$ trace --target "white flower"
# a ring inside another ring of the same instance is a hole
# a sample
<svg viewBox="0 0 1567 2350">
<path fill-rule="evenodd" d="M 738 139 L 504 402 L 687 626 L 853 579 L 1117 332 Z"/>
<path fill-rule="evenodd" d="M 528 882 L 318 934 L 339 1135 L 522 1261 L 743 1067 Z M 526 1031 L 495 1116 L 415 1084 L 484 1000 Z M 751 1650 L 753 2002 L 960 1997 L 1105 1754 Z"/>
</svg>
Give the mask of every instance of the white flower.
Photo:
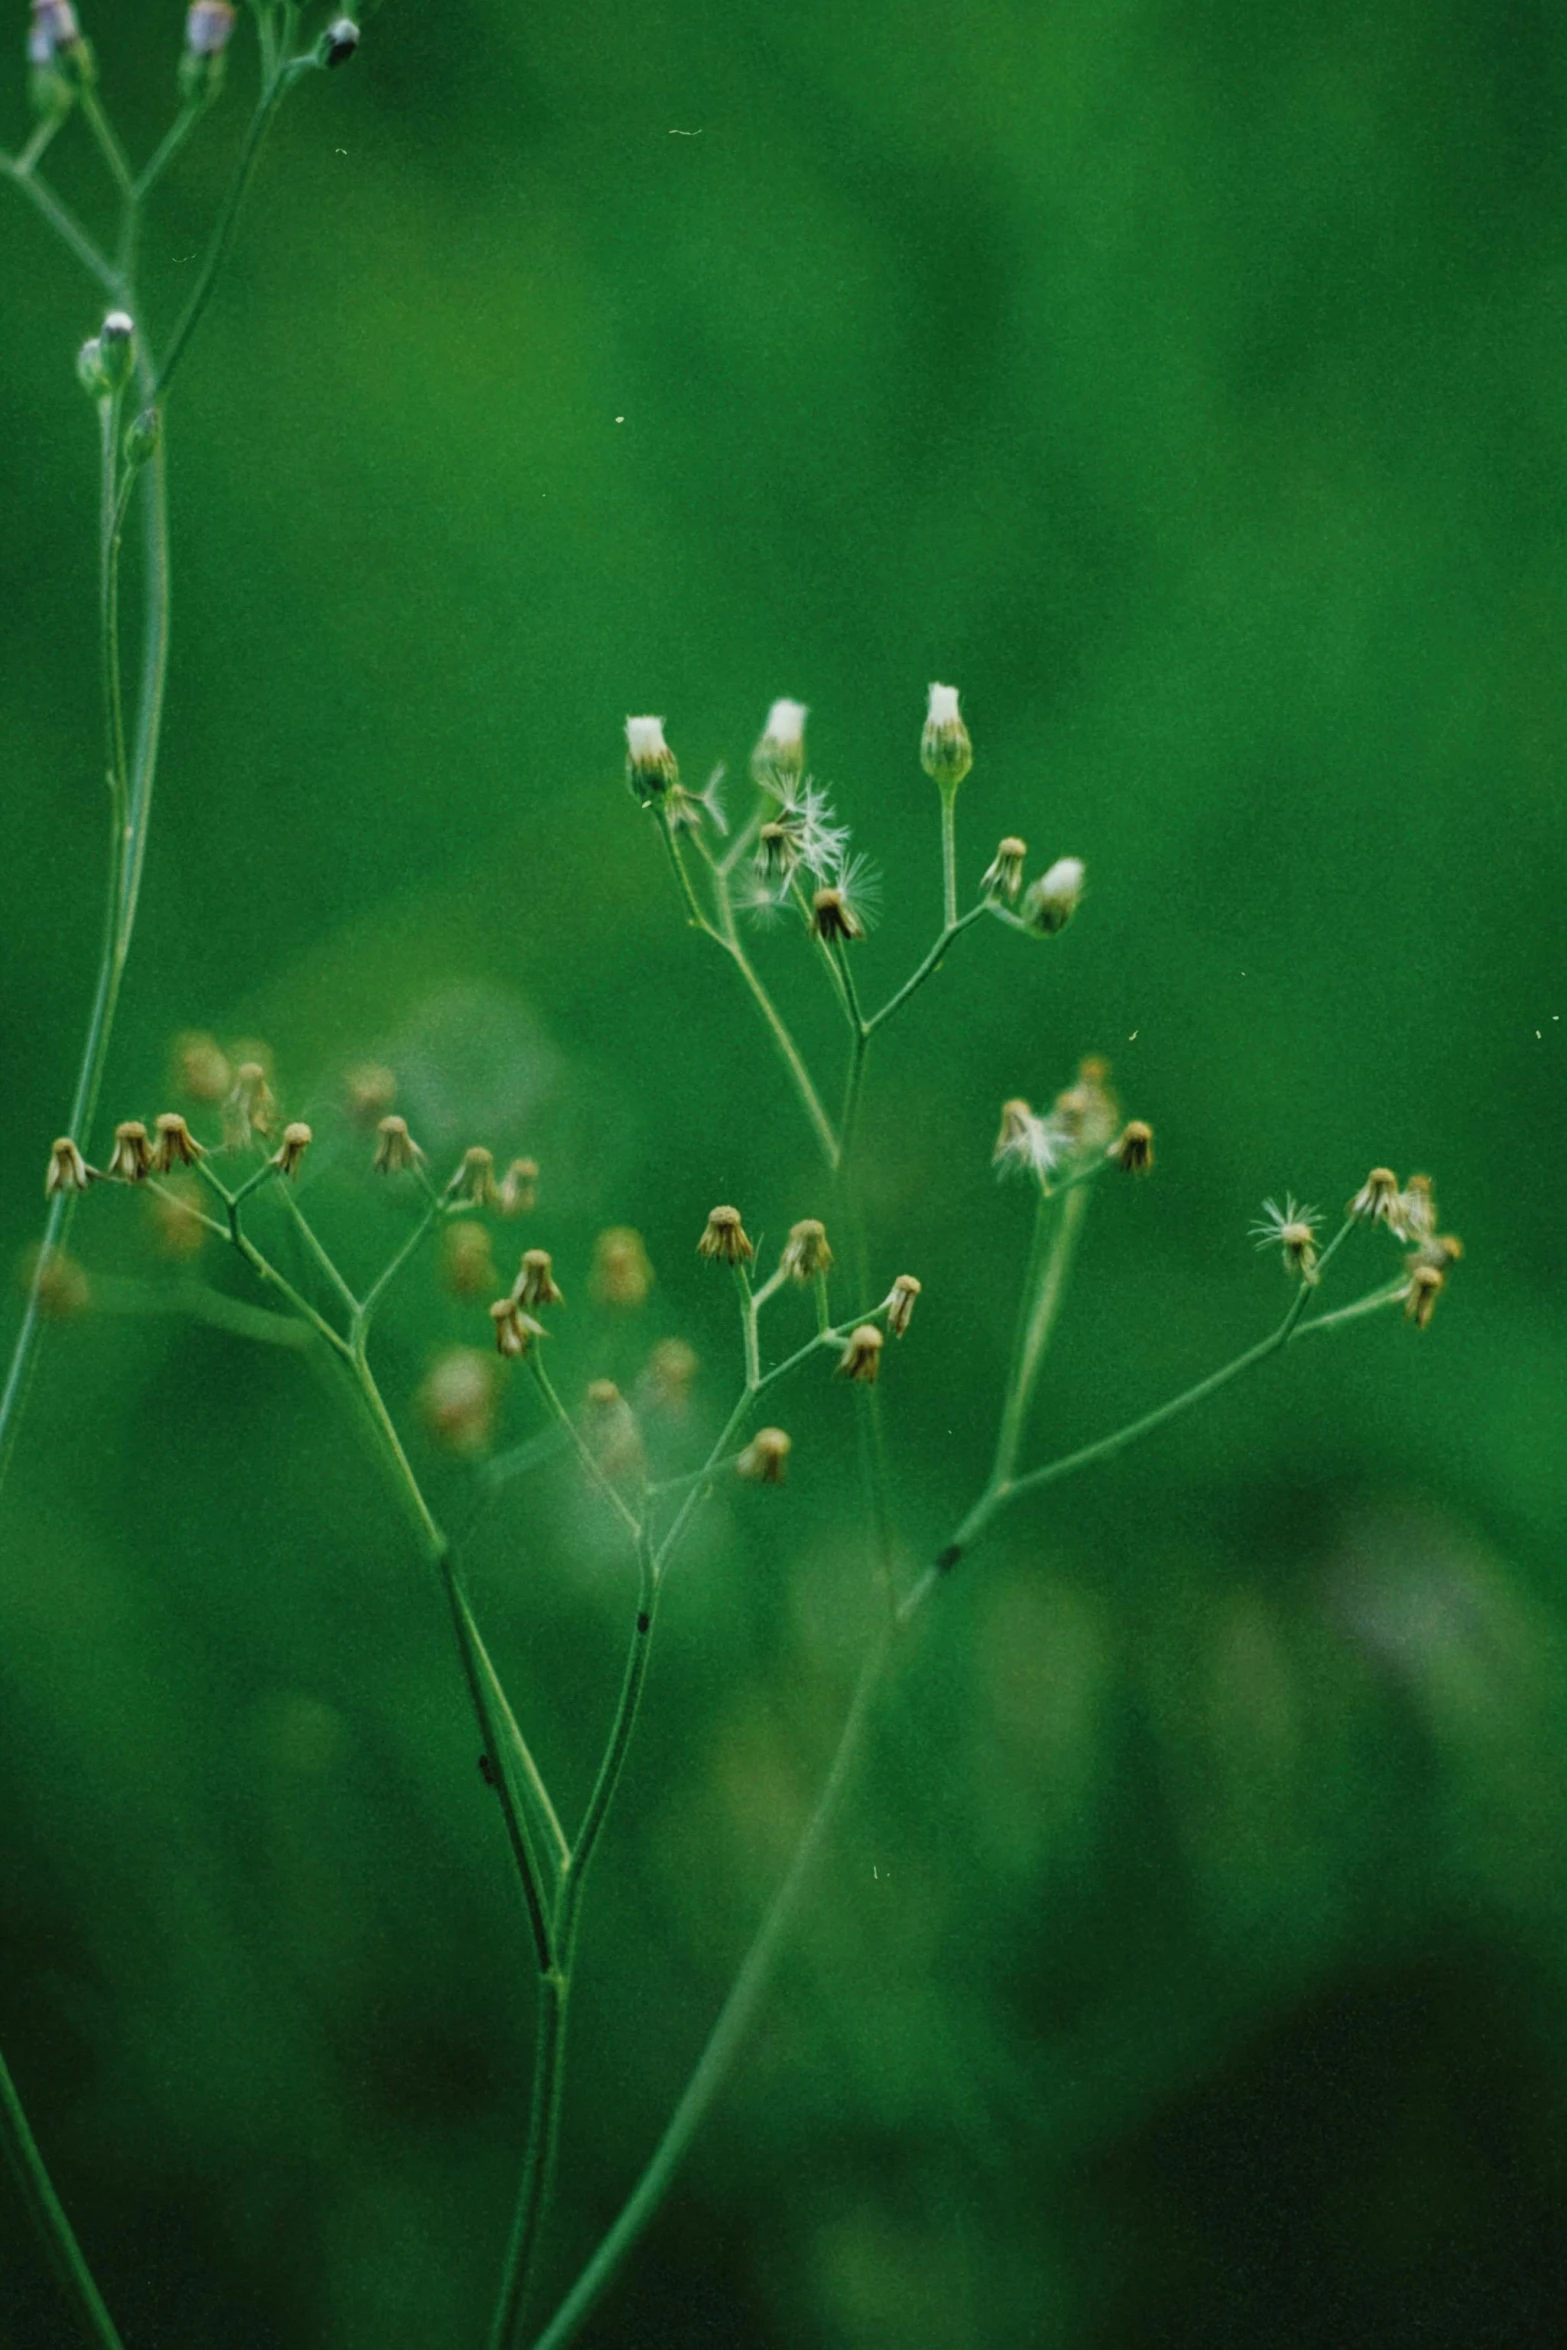
<svg viewBox="0 0 1567 2350">
<path fill-rule="evenodd" d="M 1292 1271 L 1309 1283 L 1316 1280 L 1317 1256 L 1315 1238 L 1318 1217 L 1316 1209 L 1301 1207 L 1288 1193 L 1282 1207 L 1271 1198 L 1264 1201 L 1262 1217 L 1251 1228 L 1258 1249 L 1279 1246 L 1287 1270 Z"/>
<path fill-rule="evenodd" d="M 945 791 L 954 791 L 971 769 L 973 756 L 969 734 L 960 713 L 958 689 L 934 682 L 929 687 L 928 708 L 919 752 L 925 772 Z"/>
<path fill-rule="evenodd" d="M 625 724 L 628 780 L 636 796 L 646 804 L 659 798 L 679 780 L 677 762 L 664 736 L 664 719 L 656 716 L 627 717 Z"/>
<path fill-rule="evenodd" d="M 1030 885 L 1023 898 L 1022 918 L 1028 926 L 1047 935 L 1053 935 L 1064 927 L 1075 912 L 1084 889 L 1086 870 L 1082 859 L 1069 856 L 1057 859 L 1047 871 Z"/>
</svg>

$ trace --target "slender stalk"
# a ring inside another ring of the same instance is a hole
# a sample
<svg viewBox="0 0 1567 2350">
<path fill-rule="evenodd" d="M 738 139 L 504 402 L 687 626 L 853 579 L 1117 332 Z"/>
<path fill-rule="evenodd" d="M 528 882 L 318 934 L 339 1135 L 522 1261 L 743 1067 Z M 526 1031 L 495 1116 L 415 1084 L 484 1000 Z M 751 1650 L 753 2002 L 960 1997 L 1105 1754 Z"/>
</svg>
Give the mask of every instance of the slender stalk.
<svg viewBox="0 0 1567 2350">
<path fill-rule="evenodd" d="M 123 2350 L 121 2338 L 98 2291 L 35 2140 L 10 2071 L 0 2055 L 0 2148 L 10 2161 L 21 2196 L 50 2255 L 60 2283 L 87 2335 L 104 2350 Z"/>
<path fill-rule="evenodd" d="M 135 182 L 134 193 L 138 205 L 143 204 L 166 172 L 207 110 L 209 100 L 201 99 L 187 102 Z"/>
<path fill-rule="evenodd" d="M 539 1356 L 536 1342 L 530 1347 L 528 1359 L 536 1384 L 548 1410 L 570 1439 L 589 1481 L 607 1502 L 635 1541 L 641 1538 L 641 1523 L 605 1472 L 562 1402 Z"/>
<path fill-rule="evenodd" d="M 0 170 L 24 193 L 61 240 L 110 297 L 124 300 L 127 290 L 120 272 L 98 247 L 55 192 L 17 158 L 0 155 Z"/>
<path fill-rule="evenodd" d="M 442 1213 L 443 1203 L 439 1195 L 432 1195 L 419 1221 L 368 1290 L 356 1313 L 355 1326 L 357 1331 L 367 1333 L 374 1312 L 382 1297 L 422 1245 Z"/>
<path fill-rule="evenodd" d="M 78 92 L 79 107 L 115 183 L 126 210 L 134 210 L 137 194 L 135 177 L 122 144 L 106 114 L 91 83 L 84 81 Z"/>
<path fill-rule="evenodd" d="M 1003 1406 L 991 1482 L 992 1487 L 1004 1484 L 1010 1477 L 1025 1429 L 1046 1350 L 1058 1318 L 1089 1195 L 1085 1188 L 1067 1192 L 1021 1332 L 1015 1367 Z M 1048 1203 L 1041 1201 L 1042 1218 Z"/>
<path fill-rule="evenodd" d="M 285 1180 L 279 1183 L 278 1193 L 319 1269 L 323 1272 L 352 1318 L 356 1320 L 365 1310 L 302 1210 L 290 1182 Z"/>
<path fill-rule="evenodd" d="M 949 921 L 911 976 L 866 1023 L 868 1031 L 873 1033 L 896 1014 L 940 966 L 952 942 L 991 909 L 988 903 L 981 902 L 963 915 Z"/>
<path fill-rule="evenodd" d="M 955 810 L 957 786 L 940 787 L 941 811 L 944 911 L 944 927 L 950 933 L 958 927 L 956 863 Z"/>
</svg>

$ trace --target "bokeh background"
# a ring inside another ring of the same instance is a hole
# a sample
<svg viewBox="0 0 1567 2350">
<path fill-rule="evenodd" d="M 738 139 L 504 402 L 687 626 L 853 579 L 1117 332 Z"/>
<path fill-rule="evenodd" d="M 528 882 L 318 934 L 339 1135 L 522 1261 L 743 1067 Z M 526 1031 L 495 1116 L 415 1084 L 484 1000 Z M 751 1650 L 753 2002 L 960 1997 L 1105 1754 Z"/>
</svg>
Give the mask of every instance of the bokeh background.
<svg viewBox="0 0 1567 2350">
<path fill-rule="evenodd" d="M 975 934 L 880 1054 L 866 1124 L 877 1266 L 923 1276 L 921 1315 L 885 1380 L 901 1539 L 911 1566 L 943 1540 L 983 1475 L 1027 1219 L 987 1167 L 998 1101 L 1050 1095 L 1093 1048 L 1161 1138 L 1157 1179 L 1098 1201 L 1036 1435 L 1041 1455 L 1125 1420 L 1269 1328 L 1285 1292 L 1245 1230 L 1266 1192 L 1338 1206 L 1375 1160 L 1429 1169 L 1468 1254 L 1427 1334 L 1389 1322 L 1300 1354 L 1001 1528 L 929 1615 L 745 2064 L 588 2342 L 839 2350 L 1554 2341 L 1567 2276 L 1567 1646 L 1560 1182 L 1567 593 L 1567 23 L 1548 0 L 864 0 L 388 4 L 349 71 L 306 85 L 274 135 L 230 275 L 170 405 L 178 619 L 161 801 L 104 1120 L 162 1108 L 177 1030 L 266 1038 L 288 1103 L 319 1127 L 313 1203 L 355 1266 L 373 1264 L 406 1211 L 370 1184 L 338 1109 L 345 1066 L 384 1058 L 432 1150 L 481 1139 L 544 1164 L 537 1218 L 572 1300 L 553 1361 L 572 1391 L 679 1333 L 702 1355 L 681 1461 L 728 1402 L 733 1333 L 692 1243 L 718 1197 L 774 1237 L 823 1201 L 809 1136 L 727 971 L 688 931 L 619 769 L 623 713 L 662 710 L 691 778 L 744 757 L 772 695 L 809 701 L 813 758 L 885 870 L 886 916 L 862 963 L 879 995 L 924 947 L 938 908 L 934 795 L 914 756 L 928 678 L 960 684 L 979 753 L 960 805 L 971 876 L 1005 830 L 1089 861 L 1091 897 L 1053 946 Z M 433 1589 L 309 1366 L 180 1320 L 92 1311 L 52 1330 L 0 1527 L 0 2035 L 132 2350 L 398 2349 L 481 2341 L 525 2117 L 531 1999 L 504 1857 Z M 553 2279 L 573 2273 L 653 2143 L 813 1794 L 871 1621 L 847 1397 L 819 1381 L 789 1399 L 791 1486 L 717 1504 L 670 1590 L 645 1725 L 590 1900 Z M 93 613 L 94 435 L 70 368 L 96 299 L 12 193 L 1 231 L 0 1230 L 8 1269 L 38 1228 L 43 1150 L 63 1119 L 96 947 L 102 851 Z M 539 1747 L 579 1800 L 618 1675 L 630 1569 L 555 1470 L 494 1508 L 469 1551 L 477 1599 Z M 149 305 L 166 329 L 234 151 L 255 58 L 244 27 L 227 100 L 180 166 L 148 236 Z M 90 9 L 108 98 L 139 153 L 168 119 L 180 8 Z M 387 1319 L 385 1375 L 443 1510 L 466 1512 L 466 1477 L 417 1434 L 412 1398 L 435 1350 L 479 1331 L 423 1267 Z M 7 2189 L 0 2189 L 0 2339 L 23 2350 L 73 2339 Z M 94 1198 L 75 1237 L 99 1283 L 164 1277 L 138 1200 Z M 641 1316 L 612 1323 L 584 1295 L 594 1232 L 641 1228 L 660 1278 Z M 818 1060 L 837 1053 L 833 1009 L 787 933 L 758 947 Z M 73 129 L 57 176 L 99 218 L 92 157 Z M 20 59 L 4 78 L 7 136 L 26 123 Z M 522 1383 L 506 1393 L 502 1442 L 532 1426 Z"/>
</svg>

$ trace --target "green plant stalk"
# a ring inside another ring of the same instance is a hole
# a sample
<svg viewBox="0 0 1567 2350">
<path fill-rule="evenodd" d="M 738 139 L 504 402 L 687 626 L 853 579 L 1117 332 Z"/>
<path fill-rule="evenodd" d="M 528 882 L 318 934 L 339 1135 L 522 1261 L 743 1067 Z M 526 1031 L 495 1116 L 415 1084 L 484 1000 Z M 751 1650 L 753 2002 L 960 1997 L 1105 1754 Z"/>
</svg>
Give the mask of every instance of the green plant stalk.
<svg viewBox="0 0 1567 2350">
<path fill-rule="evenodd" d="M 1003 1404 L 990 1486 L 1003 1485 L 1012 1475 L 1048 1345 L 1058 1319 L 1090 1194 L 1085 1187 L 1066 1192 L 1052 1239 L 1044 1254 L 1021 1329 L 1016 1361 Z M 1041 1226 L 1051 1201 L 1042 1198 L 1040 1208 Z"/>
<path fill-rule="evenodd" d="M 943 784 L 940 788 L 943 878 L 944 926 L 949 933 L 958 927 L 957 902 L 955 815 L 957 784 Z"/>
<path fill-rule="evenodd" d="M 99 2293 L 33 2135 L 11 2073 L 0 2054 L 0 2144 L 8 2158 L 24 2203 L 49 2253 L 56 2275 L 86 2334 L 104 2350 L 124 2350 L 120 2336 Z"/>
</svg>

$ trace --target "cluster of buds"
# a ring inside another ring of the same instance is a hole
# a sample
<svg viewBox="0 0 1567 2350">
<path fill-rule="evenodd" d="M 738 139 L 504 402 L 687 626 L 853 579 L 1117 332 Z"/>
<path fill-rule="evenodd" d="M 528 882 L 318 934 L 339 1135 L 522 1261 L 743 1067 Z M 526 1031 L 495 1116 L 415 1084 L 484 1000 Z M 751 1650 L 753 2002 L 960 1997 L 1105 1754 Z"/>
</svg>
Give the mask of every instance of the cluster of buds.
<svg viewBox="0 0 1567 2350">
<path fill-rule="evenodd" d="M 1409 1279 L 1405 1294 L 1406 1315 L 1419 1329 L 1428 1326 L 1450 1269 L 1463 1255 L 1463 1245 L 1456 1235 L 1439 1233 L 1433 1183 L 1428 1176 L 1414 1174 L 1402 1188 L 1393 1170 L 1385 1166 L 1374 1167 L 1347 1207 L 1347 1215 L 1367 1222 L 1384 1224 L 1396 1239 L 1413 1246 L 1406 1263 Z"/>
<path fill-rule="evenodd" d="M 927 715 L 921 737 L 920 756 L 923 769 L 945 794 L 953 794 L 969 773 L 973 763 L 972 742 L 960 712 L 958 689 L 934 682 L 929 686 Z"/>
<path fill-rule="evenodd" d="M 61 115 L 70 107 L 79 89 L 93 78 L 92 52 L 82 35 L 72 0 L 33 0 L 26 48 L 33 108 L 42 118 Z"/>
<path fill-rule="evenodd" d="M 1129 1172 L 1141 1172 L 1152 1166 L 1152 1128 L 1138 1120 L 1119 1129 L 1120 1110 L 1108 1083 L 1109 1065 L 1097 1055 L 1082 1060 L 1075 1083 L 1058 1094 L 1049 1112 L 1041 1116 L 1020 1096 L 1004 1103 L 992 1161 L 1000 1174 L 1025 1173 L 1043 1182 L 1063 1166 L 1104 1155 Z"/>
<path fill-rule="evenodd" d="M 698 1245 L 698 1254 L 707 1259 L 715 1259 L 734 1266 L 750 1262 L 754 1255 L 753 1245 L 744 1230 L 740 1211 L 731 1205 L 719 1205 L 711 1210 Z"/>
<path fill-rule="evenodd" d="M 187 105 L 206 104 L 217 96 L 222 86 L 226 61 L 225 54 L 235 26 L 236 11 L 230 0 L 193 0 L 186 17 L 184 50 L 181 58 L 178 78 L 180 95 Z"/>
<path fill-rule="evenodd" d="M 117 308 L 107 314 L 97 335 L 82 345 L 77 357 L 77 374 L 83 389 L 95 400 L 113 399 L 123 390 L 130 377 L 134 363 L 135 325 L 129 313 Z"/>
</svg>

